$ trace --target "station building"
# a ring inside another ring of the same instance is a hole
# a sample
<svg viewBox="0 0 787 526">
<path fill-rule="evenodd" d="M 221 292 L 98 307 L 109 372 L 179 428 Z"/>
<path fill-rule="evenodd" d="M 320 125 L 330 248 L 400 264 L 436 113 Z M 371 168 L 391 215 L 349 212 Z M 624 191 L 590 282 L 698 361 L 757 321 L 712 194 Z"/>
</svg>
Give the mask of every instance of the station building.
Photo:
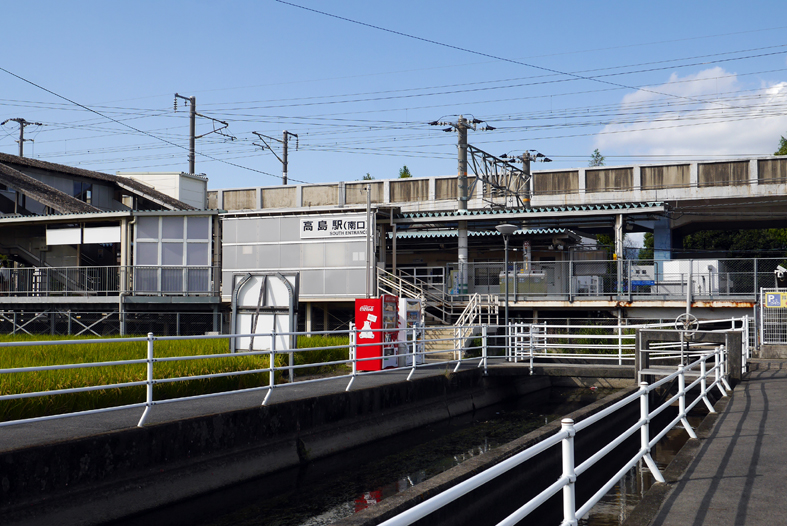
<svg viewBox="0 0 787 526">
<path fill-rule="evenodd" d="M 673 258 L 673 249 L 688 232 L 709 228 L 787 227 L 787 158 L 768 157 L 727 161 L 535 171 L 525 180 L 527 199 L 501 189 L 501 181 L 479 172 L 464 182 L 453 176 L 208 190 L 205 176 L 176 173 L 126 173 L 110 175 L 0 153 L 0 259 L 2 260 L 0 330 L 48 332 L 191 334 L 226 330 L 234 275 L 252 272 L 300 273 L 299 320 L 304 330 L 333 330 L 350 321 L 354 298 L 385 292 L 424 299 L 428 323 L 450 325 L 461 319 L 499 317 L 508 283 L 508 304 L 515 320 L 599 316 L 626 318 L 673 319 L 689 305 L 698 316 L 722 317 L 754 312 L 760 288 L 773 286 L 777 259 Z M 655 244 L 653 260 L 628 259 L 624 245 L 625 233 L 654 232 Z M 504 223 L 518 227 L 509 239 L 509 266 L 505 267 L 504 237 L 495 228 Z M 602 248 L 594 240 L 597 234 L 609 234 L 615 246 Z"/>
</svg>

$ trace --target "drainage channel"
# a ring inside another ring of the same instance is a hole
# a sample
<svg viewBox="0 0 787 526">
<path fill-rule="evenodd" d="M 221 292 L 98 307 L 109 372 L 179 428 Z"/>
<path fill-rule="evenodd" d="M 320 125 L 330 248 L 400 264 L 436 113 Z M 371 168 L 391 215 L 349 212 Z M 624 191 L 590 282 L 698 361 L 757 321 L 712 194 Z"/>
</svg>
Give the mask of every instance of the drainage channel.
<svg viewBox="0 0 787 526">
<path fill-rule="evenodd" d="M 392 437 L 296 468 L 248 481 L 214 493 L 121 521 L 113 522 L 112 526 L 170 525 L 217 526 L 312 526 L 327 525 L 360 511 L 453 467 L 474 456 L 481 455 L 562 416 L 611 394 L 613 390 L 551 388 L 525 396 L 515 401 L 499 404 Z M 580 523 L 587 526 L 619 526 L 653 482 L 650 473 L 635 466 Z M 657 463 L 666 466 L 685 440 L 677 429 L 657 447 Z"/>
</svg>

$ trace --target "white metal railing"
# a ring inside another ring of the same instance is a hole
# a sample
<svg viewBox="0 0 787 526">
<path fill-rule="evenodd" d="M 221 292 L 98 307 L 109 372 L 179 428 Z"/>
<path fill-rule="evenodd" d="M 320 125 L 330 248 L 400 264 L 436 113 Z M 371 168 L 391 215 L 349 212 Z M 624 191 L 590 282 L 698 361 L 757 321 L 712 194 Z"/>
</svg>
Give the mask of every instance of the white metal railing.
<svg viewBox="0 0 787 526">
<path fill-rule="evenodd" d="M 553 496 L 563 492 L 563 525 L 575 526 L 624 474 L 643 459 L 658 482 L 665 481 L 650 454 L 651 449 L 678 423 L 682 423 L 691 437 L 697 437 L 687 419 L 688 412 L 702 400 L 711 412 L 715 412 L 707 396 L 710 390 L 716 387 L 726 396 L 723 373 L 726 362 L 725 347 L 721 346 L 702 354 L 693 363 L 682 365 L 653 384 L 641 383 L 637 391 L 608 407 L 578 422 L 563 418 L 559 432 L 472 477 L 384 522 L 380 526 L 405 526 L 427 517 L 434 512 L 559 444 L 561 448 L 562 472 L 558 479 L 499 523 L 498 526 L 514 526 Z M 577 466 L 575 460 L 574 436 L 596 423 L 636 402 L 639 406 L 639 420 Z M 638 433 L 640 437 L 638 451 L 585 502 L 578 505 L 576 501 L 576 486 L 582 474 L 601 461 L 618 446 Z M 649 408 L 649 393 L 676 379 L 678 380 L 678 392 L 653 410 Z M 653 436 L 650 427 L 652 420 L 677 401 L 679 413 L 659 432 Z M 687 393 L 697 387 L 701 390 L 699 395 L 687 404 Z M 686 386 L 686 375 L 696 373 L 698 378 Z M 713 360 L 713 365 L 708 369 L 707 362 Z"/>
<path fill-rule="evenodd" d="M 454 352 L 459 353 L 464 345 L 464 341 L 473 334 L 475 321 L 481 312 L 481 295 L 476 293 L 471 295 L 468 303 L 466 307 L 460 315 L 457 321 L 454 325 Z"/>
<path fill-rule="evenodd" d="M 156 401 L 152 396 L 152 387 L 158 384 L 263 373 L 268 373 L 268 383 L 245 391 L 267 391 L 262 404 L 267 404 L 274 389 L 293 384 L 277 382 L 276 373 L 280 372 L 298 384 L 346 379 L 348 391 L 360 374 L 385 374 L 409 368 L 407 380 L 411 379 L 417 368 L 451 365 L 456 372 L 465 363 L 487 370 L 490 360 L 529 361 L 532 375 L 534 360 L 559 358 L 583 364 L 596 360 L 633 361 L 633 348 L 622 340 L 634 335 L 591 335 L 574 333 L 554 334 L 555 329 L 576 331 L 589 326 L 540 324 L 528 328 L 528 342 L 525 346 L 515 331 L 510 330 L 507 336 L 492 338 L 498 327 L 493 325 L 462 326 L 460 336 L 473 329 L 480 333 L 472 346 L 463 346 L 462 351 L 446 359 L 442 350 L 427 351 L 425 342 L 444 343 L 452 349 L 457 335 L 438 337 L 443 327 L 414 327 L 406 330 L 406 342 L 396 342 L 396 368 L 361 372 L 363 362 L 381 362 L 384 358 L 380 344 L 359 342 L 357 328 L 346 332 L 350 344 L 316 348 L 251 350 L 233 353 L 163 357 L 155 355 L 155 341 L 245 338 L 265 336 L 268 341 L 275 342 L 277 336 L 298 335 L 298 333 L 186 336 L 156 336 L 151 333 L 144 337 L 74 340 L 1 342 L 0 348 L 63 345 L 84 345 L 104 343 L 147 342 L 147 354 L 136 359 L 30 367 L 3 367 L 0 354 L 0 379 L 5 375 L 84 368 L 124 366 L 145 363 L 147 368 L 147 379 L 120 383 L 31 392 L 9 392 L 1 389 L 0 402 L 30 398 L 109 389 L 122 389 L 144 385 L 149 392 L 145 402 L 84 412 L 45 416 L 24 420 L 28 422 L 82 414 L 96 413 L 131 407 L 146 407 L 146 412 L 139 424 L 143 424 L 151 406 L 185 400 L 227 395 L 238 391 L 232 391 Z M 155 377 L 155 364 L 159 363 L 220 358 L 230 360 L 249 356 L 264 356 L 267 362 L 265 367 L 221 373 L 165 378 Z M 334 361 L 296 364 L 291 358 L 285 365 L 276 365 L 276 355 L 304 353 L 317 350 L 349 348 L 348 356 Z M 325 366 L 344 367 L 347 373 L 328 377 L 303 379 L 296 376 L 299 370 Z M 566 343 L 577 338 L 598 338 L 605 343 Z M 732 329 L 744 331 L 747 322 L 746 318 L 732 321 Z M 748 339 L 744 337 L 743 366 L 749 356 Z M 656 348 L 668 357 L 673 348 L 668 345 Z M 639 328 L 664 326 L 651 324 Z M 12 424 L 4 421 L 0 426 Z"/>
<path fill-rule="evenodd" d="M 502 345 L 489 347 L 494 350 L 505 351 L 506 360 L 513 362 L 529 362 L 532 375 L 536 361 L 549 362 L 557 358 L 564 360 L 596 361 L 620 365 L 633 364 L 635 357 L 635 332 L 639 329 L 675 329 L 675 323 L 666 323 L 598 325 L 578 325 L 548 324 L 544 322 L 535 324 L 511 323 L 504 336 Z M 751 355 L 750 343 L 748 337 L 748 315 L 740 318 L 732 318 L 720 320 L 698 320 L 699 327 L 712 325 L 717 327 L 726 325 L 723 330 L 736 330 L 744 332 L 742 357 L 744 370 Z"/>
<path fill-rule="evenodd" d="M 601 411 L 578 422 L 565 418 L 558 433 L 446 491 L 383 523 L 390 526 L 410 524 L 556 445 L 561 444 L 563 472 L 557 480 L 503 521 L 501 525 L 514 525 L 558 492 L 563 491 L 564 524 L 576 524 L 628 469 L 641 460 L 645 460 L 658 482 L 664 480 L 650 455 L 650 450 L 675 425 L 682 423 L 691 437 L 696 436 L 687 419 L 687 414 L 702 400 L 710 412 L 714 410 L 708 398 L 708 392 L 717 387 L 723 396 L 729 392 L 727 351 L 724 346 L 688 351 L 662 346 L 648 351 L 652 360 L 680 358 L 680 364 L 643 369 L 642 374 L 663 377 L 650 385 L 642 381 L 639 390 Z M 347 347 L 343 345 L 316 348 L 251 350 L 233 353 L 179 356 L 156 356 L 156 342 L 172 340 L 194 340 L 240 338 L 253 335 L 221 335 L 178 337 L 157 337 L 150 332 L 146 337 L 54 341 L 2 342 L 0 348 L 107 343 L 146 342 L 145 356 L 137 359 L 0 369 L 0 375 L 145 364 L 145 378 L 128 382 L 31 392 L 2 394 L 0 402 L 83 392 L 145 386 L 145 398 L 143 402 L 65 414 L 50 415 L 0 423 L 4 426 L 133 408 L 144 409 L 137 425 L 143 426 L 151 412 L 158 405 L 227 395 L 240 392 L 265 392 L 260 404 L 267 405 L 275 388 L 319 382 L 349 380 L 345 389 L 349 391 L 360 374 L 385 374 L 398 371 L 407 373 L 406 380 L 410 381 L 418 368 L 455 364 L 454 372 L 465 362 L 487 369 L 489 360 L 508 356 L 492 356 L 488 326 L 482 325 L 479 346 L 465 349 L 479 355 L 470 358 L 469 351 L 458 359 L 428 360 L 430 353 L 423 346 L 429 328 L 418 326 L 407 329 L 407 340 L 397 344 L 397 369 L 360 372 L 359 365 L 369 361 L 380 362 L 385 356 L 377 346 L 369 356 L 359 357 L 363 349 L 381 345 L 359 343 L 359 329 L 349 330 L 349 357 L 328 362 L 276 365 L 276 355 Z M 635 403 L 639 403 L 640 419 L 578 466 L 574 460 L 574 436 L 598 421 Z M 160 400 L 155 398 L 154 386 L 167 383 L 255 374 L 268 373 L 267 385 L 231 391 Z M 640 448 L 590 499 L 578 506 L 575 502 L 576 479 L 638 431 L 640 435 Z M 156 376 L 156 364 L 171 362 L 221 358 L 230 360 L 247 356 L 263 356 L 264 365 L 253 369 L 165 378 Z M 295 372 L 302 369 L 331 365 L 348 367 L 351 371 L 345 375 L 316 378 L 296 379 L 294 383 L 277 383 L 276 372 Z M 653 410 L 649 409 L 648 394 L 677 380 L 678 392 Z M 660 431 L 653 435 L 650 429 L 651 420 L 677 402 L 678 414 Z M 540 324 L 530 331 L 530 341 L 543 342 L 549 335 L 550 325 Z M 699 393 L 694 400 L 687 402 L 687 393 L 699 386 Z M 586 358 L 589 354 L 575 353 L 560 355 Z M 268 341 L 275 343 L 277 334 L 272 332 Z M 687 375 L 695 379 L 690 384 L 685 383 Z M 613 341 L 610 347 L 618 348 L 621 344 Z"/>
<path fill-rule="evenodd" d="M 445 293 L 444 289 L 435 287 L 415 276 L 408 276 L 409 279 L 393 274 L 377 266 L 377 284 L 380 289 L 397 296 L 422 299 L 422 309 L 431 308 L 433 315 L 444 323 L 447 322 L 451 315 L 449 307 L 450 297 Z"/>
<path fill-rule="evenodd" d="M 483 324 L 483 315 L 485 309 L 487 316 L 487 325 L 491 324 L 493 315 L 497 317 L 499 310 L 499 302 L 496 296 L 473 293 L 470 297 L 467 305 L 454 325 L 454 353 L 460 353 L 465 346 L 466 339 L 478 333 L 479 322 Z"/>
<path fill-rule="evenodd" d="M 119 409 L 141 407 L 146 408 L 138 424 L 143 426 L 152 406 L 226 395 L 239 392 L 266 391 L 262 405 L 267 404 L 275 388 L 327 381 L 347 380 L 347 391 L 351 388 L 356 378 L 362 374 L 384 374 L 409 369 L 407 380 L 411 379 L 417 368 L 451 365 L 456 372 L 464 363 L 486 368 L 486 342 L 477 347 L 467 348 L 479 356 L 462 356 L 452 359 L 437 358 L 442 351 L 425 351 L 425 340 L 453 342 L 453 338 L 427 338 L 430 330 L 440 331 L 441 327 L 429 328 L 418 326 L 407 329 L 406 341 L 397 343 L 397 359 L 402 361 L 397 368 L 361 372 L 358 365 L 367 362 L 379 362 L 386 357 L 380 353 L 380 344 L 358 342 L 358 329 L 343 332 L 348 335 L 349 345 L 288 349 L 249 350 L 232 353 L 227 353 L 162 357 L 155 354 L 155 342 L 182 340 L 201 340 L 262 337 L 275 344 L 277 337 L 301 334 L 297 333 L 279 333 L 188 336 L 156 336 L 151 332 L 145 337 L 34 341 L 0 342 L 0 350 L 6 348 L 63 345 L 117 344 L 131 342 L 146 342 L 146 354 L 136 359 L 64 364 L 29 367 L 2 367 L 2 356 L 0 356 L 0 380 L 6 375 L 23 373 L 52 372 L 100 367 L 110 367 L 146 364 L 146 379 L 117 383 L 30 392 L 9 392 L 1 388 L 0 403 L 28 398 L 52 396 L 110 389 L 121 389 L 146 386 L 146 397 L 144 402 L 71 413 L 50 415 L 0 423 L 0 427 L 17 423 L 42 421 L 72 416 L 114 411 Z M 153 387 L 160 384 L 255 374 L 268 373 L 268 383 L 257 387 L 162 400 L 154 399 Z M 221 358 L 231 360 L 250 356 L 262 356 L 267 364 L 263 367 L 228 372 L 160 378 L 156 376 L 156 364 Z M 285 365 L 277 365 L 275 356 L 330 349 L 349 348 L 348 357 L 333 361 L 296 364 L 291 358 Z M 346 367 L 347 374 L 305 379 L 297 378 L 296 373 L 305 369 L 326 366 Z M 279 371 L 287 378 L 294 378 L 294 383 L 277 380 L 276 375 Z M 311 335 L 327 334 L 334 336 L 341 333 L 311 331 Z M 358 349 L 373 351 L 360 358 Z M 486 327 L 481 331 L 485 338 Z M 10 383 L 0 381 L 0 385 Z"/>
<path fill-rule="evenodd" d="M 54 267 L 0 268 L 0 296 L 16 297 L 20 296 L 37 297 L 60 296 L 99 296 L 127 294 L 138 295 L 213 295 L 215 282 L 218 277 L 217 267 L 203 266 L 100 266 Z"/>
<path fill-rule="evenodd" d="M 417 279 L 429 285 L 429 286 L 441 289 L 445 287 L 445 268 L 441 266 L 417 267 L 407 267 L 397 266 L 397 275 L 405 279 Z"/>
</svg>

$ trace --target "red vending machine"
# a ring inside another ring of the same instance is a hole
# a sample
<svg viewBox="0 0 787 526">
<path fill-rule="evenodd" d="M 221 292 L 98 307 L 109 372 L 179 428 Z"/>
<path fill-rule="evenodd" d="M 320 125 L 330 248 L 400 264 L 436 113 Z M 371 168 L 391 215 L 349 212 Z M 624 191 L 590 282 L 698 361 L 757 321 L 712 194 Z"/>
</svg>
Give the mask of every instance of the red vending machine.
<svg viewBox="0 0 787 526">
<path fill-rule="evenodd" d="M 390 295 L 383 295 L 378 298 L 356 299 L 355 303 L 356 343 L 357 359 L 372 358 L 378 358 L 357 362 L 357 370 L 366 371 L 374 371 L 397 366 L 398 334 L 398 297 Z"/>
</svg>

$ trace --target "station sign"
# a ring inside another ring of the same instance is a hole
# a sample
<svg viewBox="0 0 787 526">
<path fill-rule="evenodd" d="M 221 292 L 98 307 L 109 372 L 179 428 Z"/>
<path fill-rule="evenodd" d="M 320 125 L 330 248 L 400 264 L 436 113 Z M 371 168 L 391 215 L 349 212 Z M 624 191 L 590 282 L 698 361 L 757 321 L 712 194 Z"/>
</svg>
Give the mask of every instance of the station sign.
<svg viewBox="0 0 787 526">
<path fill-rule="evenodd" d="M 347 215 L 308 216 L 300 218 L 300 239 L 307 239 L 349 237 L 361 237 L 366 236 L 367 228 L 366 214 L 352 214 Z"/>
</svg>

